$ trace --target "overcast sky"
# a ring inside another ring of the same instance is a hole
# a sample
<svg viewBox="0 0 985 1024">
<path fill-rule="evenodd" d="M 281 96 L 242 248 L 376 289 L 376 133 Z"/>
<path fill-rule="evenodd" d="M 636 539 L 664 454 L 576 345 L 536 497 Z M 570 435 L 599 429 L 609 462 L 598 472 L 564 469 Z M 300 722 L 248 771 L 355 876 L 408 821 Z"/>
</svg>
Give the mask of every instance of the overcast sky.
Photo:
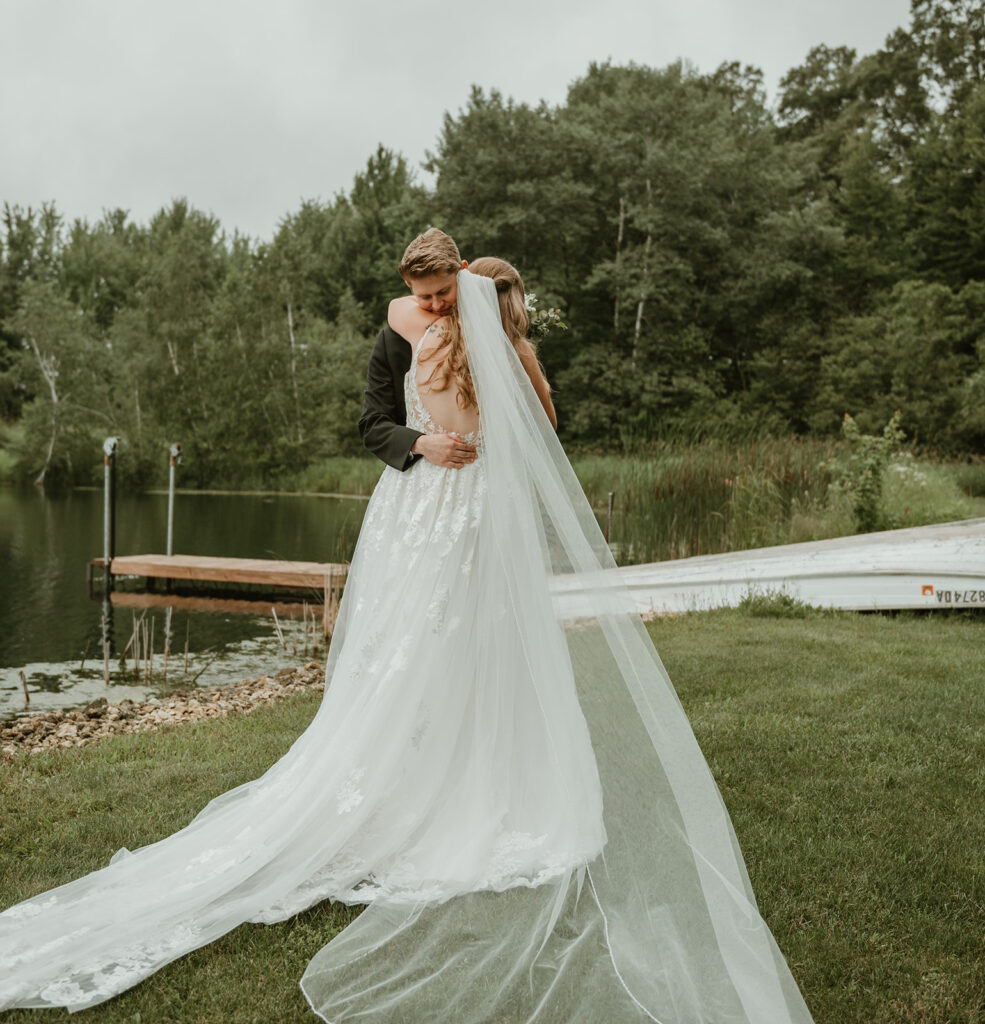
<svg viewBox="0 0 985 1024">
<path fill-rule="evenodd" d="M 862 54 L 876 50 L 893 29 L 909 22 L 909 0 L 490 0 L 484 3 L 374 0 L 0 0 L 0 202 L 34 206 L 53 198 L 66 218 L 98 219 L 105 209 L 122 207 L 141 223 L 177 195 L 218 216 L 224 228 L 266 239 L 303 198 L 328 198 L 347 187 L 379 143 L 401 152 L 417 167 L 438 136 L 443 112 L 461 109 L 473 82 L 523 101 L 561 103 L 570 84 L 594 61 L 634 62 L 661 67 L 681 56 L 706 72 L 731 59 L 762 67 L 772 97 L 780 77 L 818 43 L 853 46 Z"/>
</svg>

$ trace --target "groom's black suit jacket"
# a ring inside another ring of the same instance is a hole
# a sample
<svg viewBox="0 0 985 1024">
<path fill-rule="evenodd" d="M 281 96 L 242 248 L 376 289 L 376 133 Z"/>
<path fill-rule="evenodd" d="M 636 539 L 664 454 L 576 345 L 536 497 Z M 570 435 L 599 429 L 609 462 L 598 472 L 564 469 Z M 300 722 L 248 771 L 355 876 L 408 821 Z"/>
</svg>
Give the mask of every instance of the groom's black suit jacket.
<svg viewBox="0 0 985 1024">
<path fill-rule="evenodd" d="M 404 396 L 404 379 L 411 362 L 411 345 L 387 325 L 378 335 L 371 354 L 361 416 L 357 425 L 365 447 L 387 464 L 399 470 L 406 470 L 422 457 L 409 451 L 421 433 L 406 426 L 406 412 Z"/>
</svg>

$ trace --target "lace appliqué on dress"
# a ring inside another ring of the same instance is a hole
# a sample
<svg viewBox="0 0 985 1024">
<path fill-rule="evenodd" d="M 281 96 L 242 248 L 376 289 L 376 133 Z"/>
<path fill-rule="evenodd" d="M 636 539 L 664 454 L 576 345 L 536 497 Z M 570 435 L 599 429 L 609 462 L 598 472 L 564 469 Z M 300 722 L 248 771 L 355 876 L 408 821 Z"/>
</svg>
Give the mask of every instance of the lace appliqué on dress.
<svg viewBox="0 0 985 1024">
<path fill-rule="evenodd" d="M 358 787 L 359 782 L 365 774 L 366 768 L 360 768 L 350 771 L 337 791 L 337 808 L 339 814 L 348 814 L 361 804 L 364 798 L 362 793 Z"/>
</svg>

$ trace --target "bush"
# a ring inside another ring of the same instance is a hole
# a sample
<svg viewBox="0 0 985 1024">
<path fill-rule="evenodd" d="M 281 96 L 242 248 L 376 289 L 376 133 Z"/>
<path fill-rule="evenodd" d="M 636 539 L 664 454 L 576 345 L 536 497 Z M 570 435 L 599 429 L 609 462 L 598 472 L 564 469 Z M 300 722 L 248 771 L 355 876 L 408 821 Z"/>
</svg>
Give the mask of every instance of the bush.
<svg viewBox="0 0 985 1024">
<path fill-rule="evenodd" d="M 964 493 L 970 497 L 985 497 L 985 463 L 980 462 L 961 466 L 957 469 L 956 476 L 958 485 Z"/>
<path fill-rule="evenodd" d="M 865 533 L 896 526 L 885 513 L 882 500 L 887 467 L 905 436 L 900 427 L 901 412 L 897 410 L 883 429 L 881 435 L 862 434 L 853 416 L 845 414 L 842 427 L 845 438 L 851 443 L 853 450 L 846 463 L 834 463 L 831 467 L 834 482 L 850 494 L 856 533 Z"/>
<path fill-rule="evenodd" d="M 805 618 L 814 610 L 811 606 L 786 592 L 769 589 L 761 591 L 752 589 L 743 597 L 738 607 L 739 611 L 753 618 Z"/>
</svg>

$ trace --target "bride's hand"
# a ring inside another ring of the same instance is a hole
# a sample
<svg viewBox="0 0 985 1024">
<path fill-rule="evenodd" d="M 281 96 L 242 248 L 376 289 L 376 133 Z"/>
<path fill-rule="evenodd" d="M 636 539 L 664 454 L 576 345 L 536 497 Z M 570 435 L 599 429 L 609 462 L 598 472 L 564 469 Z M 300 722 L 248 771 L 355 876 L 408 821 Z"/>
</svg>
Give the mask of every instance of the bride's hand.
<svg viewBox="0 0 985 1024">
<path fill-rule="evenodd" d="M 441 467 L 458 469 L 476 460 L 476 447 L 455 434 L 447 433 L 438 434 L 422 434 L 415 442 L 411 449 L 413 453 L 422 455 L 427 460 Z"/>
</svg>

